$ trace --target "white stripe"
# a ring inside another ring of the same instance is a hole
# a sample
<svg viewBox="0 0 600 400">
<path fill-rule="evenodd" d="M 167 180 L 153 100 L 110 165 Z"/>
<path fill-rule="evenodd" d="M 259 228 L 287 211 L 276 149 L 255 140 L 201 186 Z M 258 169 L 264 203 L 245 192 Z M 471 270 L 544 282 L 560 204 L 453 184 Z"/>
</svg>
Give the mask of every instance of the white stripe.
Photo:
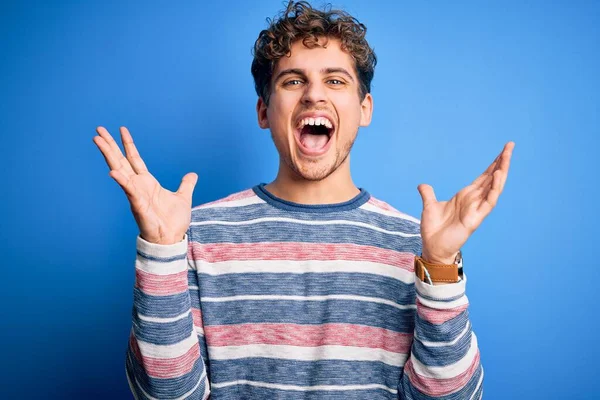
<svg viewBox="0 0 600 400">
<path fill-rule="evenodd" d="M 439 301 L 426 299 L 422 297 L 417 293 L 417 297 L 422 304 L 430 308 L 435 309 L 442 310 L 449 309 L 465 305 L 469 303 L 468 299 L 466 295 L 464 295 L 455 300 L 451 301 Z M 415 282 L 420 281 L 419 279 L 416 279 Z"/>
<path fill-rule="evenodd" d="M 363 261 L 331 260 L 253 260 L 231 260 L 213 263 L 197 260 L 196 263 L 198 273 L 202 273 L 213 276 L 228 274 L 263 273 L 288 273 L 295 274 L 318 273 L 367 273 L 397 279 L 408 284 L 414 283 L 415 279 L 415 273 L 404 268 L 377 262 Z"/>
<path fill-rule="evenodd" d="M 192 211 L 197 210 L 203 209 L 218 208 L 229 208 L 245 206 L 249 205 L 265 203 L 266 202 L 257 196 L 255 195 L 253 196 L 236 200 L 218 202 L 220 203 L 200 205 L 193 208 Z"/>
<path fill-rule="evenodd" d="M 162 276 L 180 273 L 180 272 L 188 270 L 188 258 L 175 260 L 168 262 L 160 262 L 149 260 L 143 257 L 136 253 L 135 267 L 147 273 L 159 276 Z"/>
<path fill-rule="evenodd" d="M 330 360 L 365 361 L 379 361 L 392 366 L 403 366 L 408 357 L 408 354 L 402 353 L 395 353 L 381 349 L 347 346 L 342 346 L 330 345 L 313 347 L 261 344 L 252 344 L 254 345 L 208 347 L 208 352 L 211 360 L 228 360 L 252 357 L 263 357 L 281 359 L 307 361 Z"/>
<path fill-rule="evenodd" d="M 296 391 L 301 391 L 305 392 L 310 391 L 336 391 L 359 390 L 363 390 L 382 389 L 394 394 L 397 394 L 397 390 L 380 384 L 348 385 L 324 385 L 304 386 L 284 384 L 275 384 L 271 383 L 245 380 L 237 380 L 235 381 L 231 381 L 211 384 L 213 388 L 220 388 L 238 385 L 247 385 L 257 387 L 261 387 L 273 389 Z"/>
<path fill-rule="evenodd" d="M 367 202 L 360 207 L 362 209 L 373 212 L 388 216 L 394 217 L 410 221 L 415 223 L 420 224 L 420 220 L 411 216 L 406 214 L 399 211 L 393 211 L 382 209 L 371 203 Z"/>
<path fill-rule="evenodd" d="M 468 300 L 466 295 L 464 295 L 467 281 L 467 275 L 463 273 L 463 278 L 460 282 L 444 285 L 430 285 L 423 282 L 419 279 L 415 279 L 415 285 L 417 292 L 417 296 L 420 302 L 429 307 L 437 309 L 448 309 L 468 304 Z M 462 296 L 455 300 L 451 301 L 444 301 L 444 299 L 450 299 L 462 294 Z M 419 295 L 427 296 L 435 300 L 429 300 Z"/>
<path fill-rule="evenodd" d="M 217 297 L 201 297 L 200 302 L 224 302 L 246 300 L 279 300 L 302 301 L 316 301 L 339 300 L 345 300 L 364 301 L 389 305 L 402 310 L 409 309 L 416 309 L 416 305 L 412 304 L 406 305 L 400 305 L 390 300 L 373 297 L 350 295 L 335 295 L 313 296 L 276 295 L 238 295 L 240 296 Z"/>
<path fill-rule="evenodd" d="M 190 313 L 190 311 L 188 311 L 184 313 L 174 317 L 167 318 L 155 317 L 151 317 L 143 315 L 139 313 L 137 313 L 139 319 L 147 322 L 160 323 L 166 323 L 175 322 L 182 319 L 186 318 Z"/>
<path fill-rule="evenodd" d="M 445 366 L 437 367 L 427 366 L 418 361 L 415 357 L 411 358 L 415 372 L 422 376 L 431 378 L 442 379 L 448 379 L 453 378 L 465 372 L 469 368 L 475 357 L 478 349 L 476 335 L 472 332 L 470 347 L 465 356 L 455 363 Z"/>
<path fill-rule="evenodd" d="M 411 234 L 398 231 L 390 231 L 366 223 L 344 220 L 319 220 L 315 221 L 311 220 L 302 220 L 290 218 L 274 217 L 266 217 L 264 218 L 258 218 L 249 220 L 237 221 L 221 221 L 213 220 L 192 222 L 191 225 L 203 226 L 204 225 L 226 225 L 233 226 L 250 225 L 265 222 L 288 222 L 297 224 L 312 225 L 346 225 L 364 227 L 376 231 L 395 236 L 408 237 L 419 237 L 421 234 Z"/>
<path fill-rule="evenodd" d="M 474 397 L 477 391 L 478 390 L 482 383 L 484 374 L 483 367 L 481 367 L 481 374 L 477 384 L 472 395 L 471 396 L 469 400 L 473 400 Z M 481 399 L 483 394 L 483 389 L 481 394 L 482 395 L 478 398 Z"/>
<path fill-rule="evenodd" d="M 471 327 L 471 325 L 470 321 L 466 321 L 468 322 L 463 330 L 454 340 L 445 342 L 434 342 L 421 340 L 415 333 L 414 338 L 420 341 L 424 346 L 429 347 L 439 347 L 450 346 L 456 344 L 463 336 L 467 334 L 467 333 Z"/>
<path fill-rule="evenodd" d="M 183 355 L 189 351 L 191 347 L 197 345 L 198 339 L 196 332 L 192 332 L 189 337 L 177 343 L 169 345 L 157 345 L 140 340 L 136 338 L 140 351 L 143 356 L 156 358 L 167 359 L 175 358 Z"/>
</svg>

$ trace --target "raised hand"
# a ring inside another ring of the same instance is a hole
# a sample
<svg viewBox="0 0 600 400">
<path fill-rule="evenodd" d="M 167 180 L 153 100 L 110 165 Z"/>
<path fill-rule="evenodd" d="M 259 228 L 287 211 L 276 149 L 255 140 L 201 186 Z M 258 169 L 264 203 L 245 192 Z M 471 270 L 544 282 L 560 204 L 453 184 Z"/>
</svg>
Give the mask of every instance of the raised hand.
<svg viewBox="0 0 600 400">
<path fill-rule="evenodd" d="M 448 201 L 437 202 L 433 189 L 430 185 L 422 184 L 417 187 L 423 201 L 423 210 L 421 218 L 421 235 L 423 243 L 422 257 L 428 262 L 442 264 L 453 264 L 456 255 L 472 233 L 476 230 L 484 219 L 496 205 L 499 197 L 503 190 L 507 178 L 514 142 L 509 142 L 504 147 L 502 151 L 487 169 L 469 185 L 464 188 Z"/>
<path fill-rule="evenodd" d="M 120 127 L 121 139 L 125 148 L 126 158 L 122 153 L 117 143 L 103 126 L 96 129 L 99 136 L 95 136 L 93 140 L 102 153 L 110 169 L 109 175 L 122 187 L 130 203 L 132 212 L 140 230 L 141 237 L 148 242 L 159 244 L 175 244 L 183 239 L 191 221 L 192 194 L 198 179 L 197 173 L 189 173 L 184 176 L 177 192 L 172 192 L 163 188 L 159 183 L 148 171 L 134 144 L 131 134 L 125 127 Z"/>
</svg>

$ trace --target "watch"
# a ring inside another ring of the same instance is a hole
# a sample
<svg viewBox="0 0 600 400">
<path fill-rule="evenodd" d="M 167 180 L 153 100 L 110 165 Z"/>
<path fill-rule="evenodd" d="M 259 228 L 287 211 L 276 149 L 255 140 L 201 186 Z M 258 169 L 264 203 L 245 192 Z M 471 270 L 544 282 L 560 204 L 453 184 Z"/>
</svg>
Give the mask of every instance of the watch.
<svg viewBox="0 0 600 400">
<path fill-rule="evenodd" d="M 454 283 L 458 282 L 463 276 L 463 262 L 462 251 L 459 251 L 453 264 L 437 264 L 429 263 L 419 256 L 415 256 L 415 274 L 423 281 L 432 284 L 435 282 Z"/>
</svg>

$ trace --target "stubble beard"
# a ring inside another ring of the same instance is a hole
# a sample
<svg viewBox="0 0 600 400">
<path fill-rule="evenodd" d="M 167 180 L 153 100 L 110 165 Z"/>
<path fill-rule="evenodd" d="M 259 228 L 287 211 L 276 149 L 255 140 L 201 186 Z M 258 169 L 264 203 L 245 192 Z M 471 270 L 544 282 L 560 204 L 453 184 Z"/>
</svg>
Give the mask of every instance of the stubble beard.
<svg viewBox="0 0 600 400">
<path fill-rule="evenodd" d="M 308 167 L 301 170 L 300 166 L 293 162 L 288 153 L 284 159 L 284 161 L 288 166 L 298 177 L 308 181 L 321 181 L 327 178 L 341 166 L 347 159 L 354 144 L 357 135 L 355 135 L 353 139 L 345 143 L 341 150 L 336 150 L 334 162 L 331 166 L 324 165 L 320 167 L 317 165 L 322 161 L 318 160 L 308 160 L 304 162 Z"/>
</svg>

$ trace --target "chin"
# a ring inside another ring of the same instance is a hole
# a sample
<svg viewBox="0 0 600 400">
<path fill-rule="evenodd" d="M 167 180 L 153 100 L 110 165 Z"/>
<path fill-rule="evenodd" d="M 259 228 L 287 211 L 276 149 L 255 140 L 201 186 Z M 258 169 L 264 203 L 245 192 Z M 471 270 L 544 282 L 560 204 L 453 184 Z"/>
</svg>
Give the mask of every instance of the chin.
<svg viewBox="0 0 600 400">
<path fill-rule="evenodd" d="M 293 162 L 287 163 L 297 176 L 305 180 L 312 181 L 321 181 L 328 177 L 339 168 L 342 163 L 336 163 L 337 160 L 319 159 L 306 159 L 301 158 L 291 161 Z"/>
</svg>

